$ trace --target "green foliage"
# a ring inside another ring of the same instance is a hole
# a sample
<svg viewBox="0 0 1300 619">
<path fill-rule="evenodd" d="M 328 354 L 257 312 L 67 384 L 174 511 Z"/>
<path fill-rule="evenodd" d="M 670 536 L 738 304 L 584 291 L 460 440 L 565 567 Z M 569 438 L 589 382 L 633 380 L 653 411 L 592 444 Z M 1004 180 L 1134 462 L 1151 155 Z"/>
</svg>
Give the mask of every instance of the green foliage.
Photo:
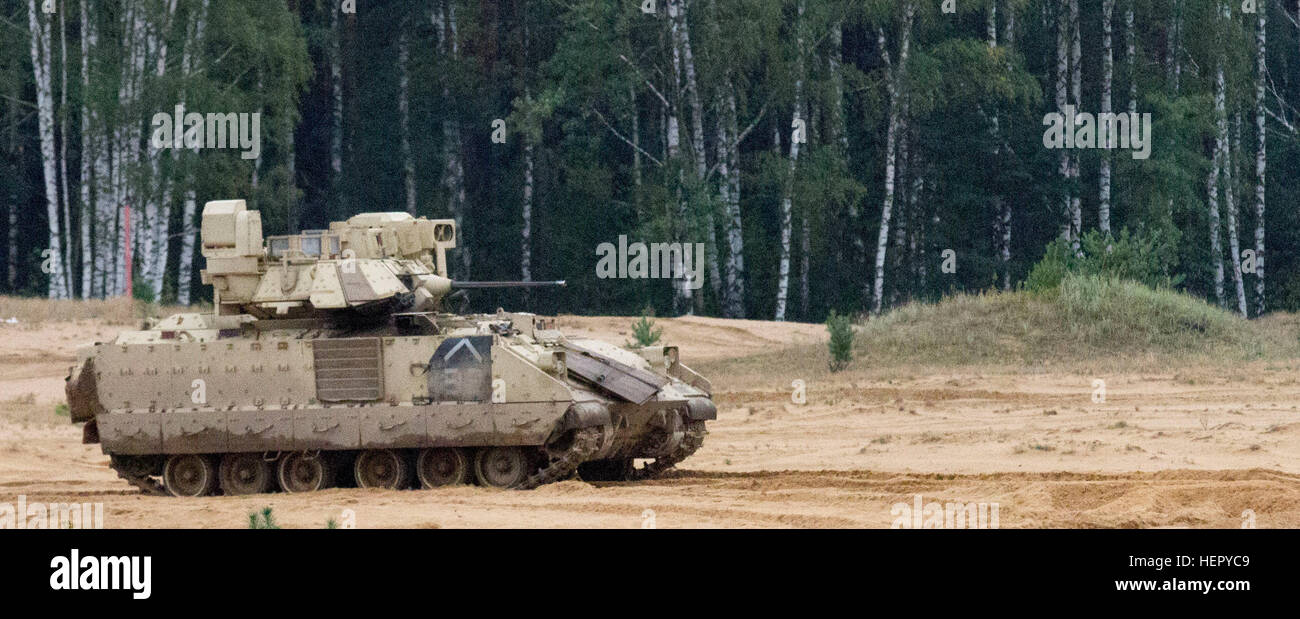
<svg viewBox="0 0 1300 619">
<path fill-rule="evenodd" d="M 55 412 L 56 416 L 67 417 L 70 415 L 68 404 L 64 403 L 60 403 L 55 405 Z"/>
<path fill-rule="evenodd" d="M 337 522 L 334 518 L 329 518 L 326 522 L 325 528 L 332 530 L 340 528 Z"/>
<path fill-rule="evenodd" d="M 249 529 L 280 529 L 281 527 L 275 522 L 272 507 L 266 506 L 259 512 L 250 512 L 248 516 L 249 520 Z"/>
<path fill-rule="evenodd" d="M 1151 288 L 1172 288 L 1182 282 L 1182 276 L 1171 274 L 1170 265 L 1176 262 L 1176 248 L 1157 234 L 1142 236 L 1130 234 L 1126 228 L 1115 238 L 1091 230 L 1082 236 L 1078 253 L 1074 251 L 1069 241 L 1060 238 L 1048 245 L 1045 255 L 1033 268 L 1023 284 L 1025 289 L 1037 293 L 1048 293 L 1057 290 L 1068 274 L 1102 277 L 1141 283 Z"/>
<path fill-rule="evenodd" d="M 148 282 L 141 279 L 134 279 L 132 287 L 132 298 L 147 305 L 152 305 L 156 300 L 154 297 L 153 291 Z"/>
<path fill-rule="evenodd" d="M 645 347 L 653 345 L 659 341 L 663 330 L 661 327 L 657 328 L 654 326 L 655 322 L 651 317 L 653 316 L 653 307 L 647 306 L 643 311 L 641 317 L 632 325 L 632 329 L 635 340 L 635 345 L 639 347 Z"/>
<path fill-rule="evenodd" d="M 171 51 L 161 75 L 147 61 L 135 99 L 119 101 L 130 47 L 122 3 L 86 3 L 99 34 L 83 87 L 79 71 L 84 26 L 76 9 L 57 13 L 67 21 L 66 63 L 57 43 L 53 71 L 69 71 L 67 93 L 55 78 L 56 141 L 68 145 L 69 212 L 74 225 L 93 213 L 80 203 L 80 162 L 92 153 L 121 150 L 106 139 L 184 101 L 188 112 L 261 112 L 261 159 L 243 160 L 238 149 L 166 152 L 159 160 L 128 158 L 119 175 L 129 196 L 172 199 L 163 212 L 172 237 L 161 294 L 153 303 L 174 299 L 181 235 L 199 222 L 180 220 L 184 197 L 192 188 L 197 201 L 242 197 L 262 215 L 266 235 L 318 227 L 365 210 L 401 210 L 410 180 L 419 216 L 462 217 L 462 240 L 452 259 L 469 253 L 473 279 L 519 279 L 524 163 L 533 171 L 532 276 L 570 281 L 567 290 L 527 297 L 530 311 L 634 314 L 646 301 L 667 308 L 674 292 L 666 281 L 600 280 L 593 275 L 593 247 L 626 233 L 631 241 L 712 241 L 725 265 L 732 222 L 724 207 L 718 145 L 725 140 L 728 104 L 734 95 L 738 150 L 745 311 L 751 317 L 770 317 L 779 283 L 783 192 L 792 187 L 791 312 L 800 320 L 818 320 L 830 307 L 863 308 L 882 211 L 890 108 L 886 62 L 900 68 L 904 6 L 916 9 L 903 85 L 908 105 L 897 153 L 892 231 L 910 236 L 888 250 L 884 295 L 891 303 L 987 288 L 1007 271 L 1028 290 L 1054 293 L 1069 273 L 1105 275 L 1212 296 L 1214 280 L 1205 194 L 1214 122 L 1215 67 L 1224 67 L 1228 114 L 1242 118 L 1241 145 L 1233 148 L 1243 241 L 1253 240 L 1255 15 L 1218 16 L 1218 2 L 1134 2 L 1136 74 L 1127 71 L 1122 3 L 1115 8 L 1113 104 L 1127 111 L 1129 84 L 1136 85 L 1136 109 L 1154 120 L 1151 158 L 1134 161 L 1126 151 L 1079 150 L 1080 177 L 1062 178 L 1058 152 L 1042 147 L 1043 113 L 1052 110 L 1058 1 L 997 1 L 997 26 L 1016 25 L 1012 39 L 988 40 L 989 0 L 957 0 L 950 15 L 936 2 L 873 0 L 780 1 L 734 0 L 684 4 L 697 90 L 680 83 L 686 68 L 661 0 L 654 15 L 642 14 L 640 3 L 599 0 L 487 3 L 458 0 L 435 3 L 445 20 L 455 8 L 458 37 L 448 42 L 429 19 L 429 3 L 359 2 L 356 14 L 340 15 L 335 2 L 182 1 L 137 3 L 149 31 L 163 34 Z M 25 1 L 0 0 L 0 145 L 0 196 L 20 211 L 13 249 L 14 275 L 0 282 L 6 293 L 46 294 L 39 254 L 49 240 Z M 1300 308 L 1300 210 L 1286 207 L 1300 200 L 1300 141 L 1282 127 L 1300 98 L 1300 79 L 1270 82 L 1266 230 L 1268 308 Z M 1062 221 L 1062 198 L 1079 197 L 1086 228 L 1096 227 L 1099 161 L 1104 154 L 1112 161 L 1111 227 L 1132 229 L 1135 239 L 1084 240 L 1083 257 L 1053 241 Z M 1300 62 L 1292 26 L 1279 14 L 1269 20 L 1268 75 L 1289 76 Z M 1100 2 L 1080 4 L 1085 65 L 1101 53 Z M 807 138 L 790 179 L 791 118 L 796 91 L 804 99 Z M 1012 247 L 1005 267 L 993 225 L 999 203 L 1012 209 Z M 522 306 L 522 293 L 482 291 L 471 297 L 475 309 Z M 1092 71 L 1083 84 L 1084 112 L 1097 113 L 1101 75 Z M 936 277 L 935 249 L 961 255 L 959 271 Z M 86 252 L 75 233 L 69 238 L 75 284 Z M 715 314 L 721 305 L 711 286 L 703 287 L 699 312 Z M 805 263 L 809 276 L 808 315 L 803 315 L 798 279 Z M 491 122 L 507 119 L 507 143 L 490 143 Z M 116 239 L 113 217 L 92 229 L 92 239 Z M 205 39 L 188 43 L 206 4 Z M 408 132 L 400 121 L 402 76 L 406 79 Z M 333 92 L 335 67 L 344 81 L 337 118 Z M 464 172 L 457 192 L 449 166 L 452 153 Z M 335 127 L 343 159 L 336 173 L 331 160 Z M 395 61 L 403 34 L 410 48 L 405 68 Z M 411 162 L 397 154 L 402 137 L 410 138 Z M 667 141 L 669 117 L 677 123 L 675 153 Z M 1183 67 L 1177 88 L 1170 81 L 1173 57 Z M 1181 20 L 1181 40 L 1169 39 L 1176 18 Z M 194 61 L 187 75 L 180 68 L 182 55 Z M 210 295 L 194 276 L 192 291 Z M 697 120 L 691 94 L 704 109 Z"/>
<path fill-rule="evenodd" d="M 851 363 L 853 356 L 853 331 L 851 319 L 848 315 L 839 315 L 832 308 L 825 323 L 830 336 L 828 346 L 830 355 L 829 368 L 832 372 L 837 372 L 846 368 Z"/>
</svg>

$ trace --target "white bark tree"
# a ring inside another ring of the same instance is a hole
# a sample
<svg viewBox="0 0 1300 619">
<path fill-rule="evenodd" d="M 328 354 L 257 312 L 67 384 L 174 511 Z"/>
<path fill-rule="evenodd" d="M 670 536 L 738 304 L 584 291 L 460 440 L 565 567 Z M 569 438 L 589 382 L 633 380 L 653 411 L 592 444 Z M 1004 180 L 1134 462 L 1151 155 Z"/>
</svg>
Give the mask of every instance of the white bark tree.
<svg viewBox="0 0 1300 619">
<path fill-rule="evenodd" d="M 1009 290 L 1011 285 L 1010 263 L 1011 225 L 1011 203 L 999 192 L 993 196 L 992 209 L 995 219 L 995 243 L 998 248 L 1003 290 Z M 990 49 L 998 48 L 997 4 L 996 0 L 991 2 L 987 16 L 986 35 Z M 991 119 L 994 144 L 993 156 L 996 161 L 1002 153 L 1002 140 L 999 115 L 995 109 Z M 1010 47 L 1014 30 L 1014 5 L 1008 4 L 1005 15 L 1007 29 L 1004 44 Z M 910 200 L 914 203 L 921 184 L 917 182 Z M 923 225 L 923 218 L 916 218 L 915 226 Z M 915 233 L 911 245 L 915 247 Z M 921 180 L 918 172 L 915 179 Z"/>
<path fill-rule="evenodd" d="M 459 255 L 461 259 L 459 278 L 468 280 L 472 266 L 471 253 L 467 240 L 469 236 L 463 225 L 467 201 L 463 166 L 459 123 L 452 112 L 446 112 L 442 123 L 444 164 L 443 183 L 449 194 L 449 211 L 456 223 L 458 239 Z M 459 55 L 458 33 L 454 0 L 445 0 L 441 7 L 435 6 L 433 13 L 434 26 L 439 35 L 440 51 L 443 57 L 442 96 L 445 105 L 451 104 L 450 79 L 447 74 L 457 62 Z"/>
<path fill-rule="evenodd" d="M 341 42 L 343 37 L 339 16 L 341 9 L 337 7 L 331 7 L 331 33 L 332 41 L 330 61 L 331 83 L 331 99 L 332 105 L 331 124 L 330 156 L 332 180 L 337 183 L 341 177 L 342 169 L 342 137 L 343 103 L 342 71 L 341 67 L 342 57 Z M 436 24 L 438 8 L 434 9 Z"/>
<path fill-rule="evenodd" d="M 1238 228 L 1238 214 L 1237 185 L 1233 178 L 1239 178 L 1237 171 L 1237 162 L 1240 149 L 1240 136 L 1241 118 L 1240 113 L 1235 113 L 1233 121 L 1234 131 L 1228 152 L 1224 154 L 1225 162 L 1223 167 L 1224 181 L 1224 206 L 1226 210 L 1227 226 L 1230 254 L 1230 261 L 1235 288 L 1238 313 L 1243 317 L 1247 317 L 1247 304 L 1241 267 L 1240 238 Z"/>
<path fill-rule="evenodd" d="M 684 0 L 666 0 L 671 48 L 672 72 L 671 80 L 674 104 L 668 106 L 667 142 L 670 160 L 675 160 L 680 150 L 680 132 L 679 117 L 681 112 L 678 108 L 683 97 L 691 97 L 690 85 L 682 86 L 682 77 L 685 70 L 683 37 L 686 29 Z M 685 274 L 680 255 L 674 255 L 672 267 L 674 296 L 673 300 L 674 312 L 691 314 L 694 309 L 694 291 L 684 277 L 679 276 Z M 672 229 L 675 236 L 681 236 L 687 232 L 689 214 L 687 204 L 685 171 L 679 171 L 676 193 L 677 216 Z M 697 162 L 692 152 L 692 165 Z M 692 134 L 688 137 L 693 143 L 695 138 Z"/>
<path fill-rule="evenodd" d="M 52 89 L 52 58 L 50 25 L 38 6 L 36 0 L 28 0 L 29 18 L 30 47 L 36 90 L 38 113 L 38 126 L 48 223 L 48 254 L 42 264 L 48 275 L 48 296 L 52 299 L 66 298 L 68 294 L 67 275 L 65 268 L 60 218 L 60 203 L 58 185 L 58 159 L 55 146 L 54 111 L 54 101 Z"/>
<path fill-rule="evenodd" d="M 1112 44 L 1112 24 L 1114 0 L 1102 0 L 1102 65 L 1102 80 L 1101 113 L 1108 116 L 1112 113 L 1113 55 Z M 1110 234 L 1111 166 L 1110 149 L 1116 145 L 1116 137 L 1108 133 L 1108 143 L 1100 150 L 1098 228 L 1103 234 Z"/>
<path fill-rule="evenodd" d="M 161 167 L 163 154 L 160 150 L 151 148 L 149 152 L 152 185 L 159 190 L 142 194 L 145 201 L 144 226 L 140 231 L 144 252 L 141 257 L 143 269 L 142 276 L 149 285 L 154 299 L 160 299 L 164 282 L 170 235 L 172 184 L 164 174 Z M 153 78 L 160 84 L 166 73 L 168 49 L 168 33 L 172 24 L 178 0 L 165 0 L 163 7 L 164 11 L 151 31 L 149 45 L 154 51 L 155 68 Z"/>
<path fill-rule="evenodd" d="M 1068 103 L 1069 43 L 1070 24 L 1067 4 L 1057 4 L 1057 37 L 1054 99 L 1058 112 L 1065 114 Z M 1072 239 L 1071 208 L 1069 193 L 1063 195 L 1061 211 L 1063 222 L 1061 228 L 1061 236 L 1067 240 Z M 1060 149 L 1058 159 L 1058 172 L 1067 186 L 1070 180 L 1070 152 L 1066 149 Z M 1067 126 L 1073 126 L 1073 118 L 1066 119 Z M 1051 4 L 1045 3 L 1045 8 Z"/>
<path fill-rule="evenodd" d="M 1082 109 L 1081 46 L 1081 38 L 1078 0 L 1069 0 L 1070 26 L 1072 38 L 1071 51 L 1071 93 L 1075 110 Z M 1071 236 L 1075 251 L 1079 252 L 1079 243 L 1082 230 L 1082 221 L 1081 198 L 1079 194 L 1080 164 L 1080 152 L 1075 150 L 1071 152 L 1070 173 L 1071 184 L 1070 213 Z"/>
<path fill-rule="evenodd" d="M 197 207 L 193 171 L 186 169 L 186 188 L 183 200 L 182 217 L 181 248 L 178 267 L 177 302 L 182 305 L 190 305 L 191 297 L 194 250 L 197 234 L 194 225 Z M 188 35 L 182 55 L 182 76 L 188 78 L 197 66 L 197 61 L 201 56 L 209 0 L 202 0 Z M 173 149 L 174 160 L 179 160 L 180 149 Z M 180 95 L 181 104 L 185 102 L 185 90 L 183 86 Z"/>
<path fill-rule="evenodd" d="M 1267 76 L 1266 32 L 1267 20 L 1267 5 L 1259 7 L 1256 37 L 1256 79 L 1255 102 L 1256 147 L 1255 170 L 1255 229 L 1254 234 L 1255 254 L 1255 315 L 1260 317 L 1266 310 L 1265 283 L 1265 185 L 1267 164 L 1265 123 L 1266 119 L 1266 105 L 1265 96 Z"/>
<path fill-rule="evenodd" d="M 80 212 L 79 219 L 80 237 L 81 279 L 80 294 L 82 298 L 90 298 L 95 294 L 93 265 L 94 261 L 94 250 L 92 244 L 92 223 L 94 219 L 91 188 L 95 181 L 92 131 L 92 108 L 90 104 L 90 59 L 96 40 L 96 26 L 87 5 L 88 0 L 80 0 L 79 7 L 81 30 L 81 51 L 80 55 L 81 71 L 82 103 L 80 115 L 80 131 L 82 150 L 80 161 Z"/>
<path fill-rule="evenodd" d="M 1129 0 L 1126 8 L 1125 19 L 1126 59 L 1129 85 L 1128 108 L 1129 113 L 1136 113 L 1137 109 L 1136 49 L 1136 40 L 1134 22 L 1134 4 L 1137 0 Z"/>
<path fill-rule="evenodd" d="M 409 67 L 409 54 L 408 35 L 403 24 L 398 39 L 399 102 L 400 155 L 402 159 L 406 211 L 412 215 L 416 215 L 417 207 L 416 200 L 415 167 L 411 149 L 410 126 Z"/>
<path fill-rule="evenodd" d="M 885 191 L 879 232 L 877 242 L 872 293 L 872 313 L 878 315 L 882 310 L 884 280 L 891 216 L 894 203 L 896 164 L 896 145 L 900 135 L 906 132 L 905 120 L 902 111 L 911 34 L 915 11 L 912 0 L 907 0 L 903 10 L 904 18 L 900 33 L 899 53 L 897 66 L 892 64 L 883 30 L 878 29 L 878 40 L 888 75 L 889 114 L 886 143 Z"/>
<path fill-rule="evenodd" d="M 1220 237 L 1220 217 L 1218 197 L 1219 178 L 1224 170 L 1227 146 L 1227 122 L 1225 108 L 1225 78 L 1222 58 L 1220 58 L 1216 70 L 1214 93 L 1214 101 L 1216 121 L 1216 134 L 1213 159 L 1207 183 L 1210 234 L 1211 238 L 1211 257 L 1214 274 L 1214 289 L 1217 305 L 1224 306 L 1224 269 L 1222 259 L 1222 247 Z"/>
<path fill-rule="evenodd" d="M 65 11 L 59 9 L 60 58 L 61 84 L 60 88 L 59 123 L 59 148 L 60 184 L 62 208 L 62 224 L 61 229 L 63 253 L 62 260 L 62 271 L 65 275 L 65 298 L 73 298 L 75 290 L 73 264 L 74 245 L 72 238 L 72 224 L 67 165 L 67 145 L 69 140 L 67 95 L 68 89 L 67 66 L 68 62 Z"/>
<path fill-rule="evenodd" d="M 794 184 L 800 150 L 800 141 L 806 138 L 806 126 L 803 118 L 804 96 L 804 72 L 805 58 L 803 26 L 804 3 L 800 0 L 797 9 L 797 17 L 794 23 L 796 43 L 795 89 L 791 129 L 793 138 L 790 142 L 789 163 L 781 198 L 780 253 L 776 304 L 774 320 L 785 321 L 788 300 L 791 264 L 792 204 Z"/>
</svg>

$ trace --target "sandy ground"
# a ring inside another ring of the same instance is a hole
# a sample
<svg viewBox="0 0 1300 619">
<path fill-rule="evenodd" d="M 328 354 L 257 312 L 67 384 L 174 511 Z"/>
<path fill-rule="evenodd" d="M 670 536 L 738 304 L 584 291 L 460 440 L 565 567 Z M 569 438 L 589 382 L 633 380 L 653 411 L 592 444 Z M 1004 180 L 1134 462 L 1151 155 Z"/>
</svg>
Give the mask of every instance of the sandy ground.
<svg viewBox="0 0 1300 619">
<path fill-rule="evenodd" d="M 568 481 L 524 493 L 471 487 L 413 491 L 337 489 L 315 494 L 183 499 L 144 496 L 114 475 L 97 445 L 81 445 L 79 429 L 53 413 L 62 396 L 63 379 L 79 342 L 110 337 L 118 328 L 85 321 L 37 326 L 0 325 L 0 502 L 103 502 L 106 527 L 171 528 L 245 527 L 249 512 L 269 505 L 282 526 L 321 528 L 329 520 L 361 527 L 888 527 L 915 502 L 996 504 L 1000 527 L 1240 527 L 1249 519 L 1258 527 L 1300 527 L 1300 371 L 1287 365 L 1261 363 L 1227 370 L 1217 367 L 1088 374 L 1036 371 L 920 373 L 884 378 L 862 373 L 811 373 L 804 403 L 795 403 L 788 374 L 778 369 L 738 378 L 712 375 L 720 410 L 702 450 L 669 476 L 649 482 L 602 484 Z M 662 320 L 666 340 L 681 344 L 683 358 L 708 366 L 823 340 L 823 326 L 696 318 Z M 620 343 L 630 338 L 628 318 L 565 317 L 559 323 L 567 331 Z M 1105 380 L 1105 401 L 1095 401 L 1097 379 Z"/>
</svg>

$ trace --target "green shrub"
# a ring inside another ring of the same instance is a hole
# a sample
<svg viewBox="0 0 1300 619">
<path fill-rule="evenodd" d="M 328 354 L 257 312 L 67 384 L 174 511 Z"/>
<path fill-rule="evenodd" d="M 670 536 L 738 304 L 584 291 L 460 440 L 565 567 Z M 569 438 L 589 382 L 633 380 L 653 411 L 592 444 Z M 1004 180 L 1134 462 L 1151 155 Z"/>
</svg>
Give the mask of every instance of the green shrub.
<svg viewBox="0 0 1300 619">
<path fill-rule="evenodd" d="M 839 315 L 832 309 L 825 323 L 830 336 L 828 347 L 830 354 L 829 369 L 833 372 L 837 372 L 846 368 L 852 360 L 853 333 L 851 319 L 846 315 Z"/>
<path fill-rule="evenodd" d="M 1070 242 L 1064 239 L 1058 239 L 1049 244 L 1044 256 L 1033 268 L 1023 284 L 1024 289 L 1036 293 L 1049 293 L 1057 290 L 1068 273 L 1137 282 L 1154 289 L 1174 288 L 1184 277 L 1172 273 L 1169 266 L 1177 263 L 1177 249 L 1174 243 L 1164 235 L 1156 233 L 1146 235 L 1130 234 L 1126 228 L 1116 238 L 1093 230 L 1081 236 L 1079 251 L 1075 252 Z"/>
<path fill-rule="evenodd" d="M 132 297 L 137 300 L 150 305 L 154 304 L 156 300 L 154 296 L 152 288 L 150 284 L 142 278 L 137 279 L 133 279 L 132 288 Z"/>
<path fill-rule="evenodd" d="M 1070 245 L 1061 238 L 1047 245 L 1045 255 L 1031 270 L 1023 284 L 1024 289 L 1034 293 L 1045 293 L 1056 290 L 1064 278 L 1070 271 L 1075 259 L 1071 251 Z"/>
<path fill-rule="evenodd" d="M 662 334 L 662 328 L 657 328 L 654 326 L 655 322 L 651 317 L 653 316 L 653 307 L 647 306 L 643 311 L 640 319 L 633 323 L 632 328 L 634 337 L 636 341 L 636 346 L 640 347 L 644 347 L 652 345 L 658 342 Z"/>
</svg>

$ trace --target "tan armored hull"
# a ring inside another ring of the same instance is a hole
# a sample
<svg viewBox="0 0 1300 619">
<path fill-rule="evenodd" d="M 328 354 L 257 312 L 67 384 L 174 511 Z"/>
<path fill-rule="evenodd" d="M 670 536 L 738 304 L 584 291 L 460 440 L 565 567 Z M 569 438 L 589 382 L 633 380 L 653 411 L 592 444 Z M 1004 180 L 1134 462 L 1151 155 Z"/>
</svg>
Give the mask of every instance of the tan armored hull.
<svg viewBox="0 0 1300 619">
<path fill-rule="evenodd" d="M 100 443 L 121 476 L 146 491 L 186 496 L 315 490 L 337 484 L 390 488 L 468 483 L 526 489 L 578 473 L 588 479 L 627 479 L 660 473 L 694 452 L 703 441 L 705 421 L 716 417 L 708 382 L 680 362 L 675 346 L 630 350 L 591 340 L 570 340 L 532 314 L 458 314 L 441 311 L 444 298 L 476 288 L 564 285 L 560 282 L 457 282 L 448 278 L 446 251 L 456 246 L 456 223 L 395 213 L 364 213 L 321 230 L 263 239 L 260 216 L 238 200 L 208 202 L 202 215 L 203 281 L 213 286 L 215 313 L 175 315 L 83 350 L 68 377 L 67 394 L 73 423 L 85 423 L 85 442 Z"/>
</svg>

